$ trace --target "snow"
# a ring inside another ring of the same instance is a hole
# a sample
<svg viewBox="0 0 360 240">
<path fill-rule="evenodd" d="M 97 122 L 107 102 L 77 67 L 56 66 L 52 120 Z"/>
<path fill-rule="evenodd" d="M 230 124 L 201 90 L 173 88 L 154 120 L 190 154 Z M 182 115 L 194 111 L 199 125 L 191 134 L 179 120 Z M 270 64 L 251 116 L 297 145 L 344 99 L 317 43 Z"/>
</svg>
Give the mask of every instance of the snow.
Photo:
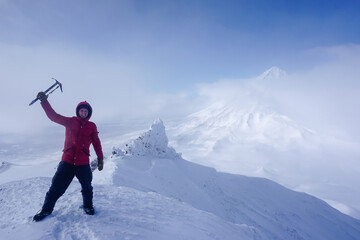
<svg viewBox="0 0 360 240">
<path fill-rule="evenodd" d="M 96 201 L 96 208 L 97 212 L 95 216 L 86 216 L 79 207 L 82 203 L 78 184 L 72 184 L 65 195 L 58 201 L 56 209 L 46 220 L 38 223 L 31 222 L 31 218 L 34 213 L 34 209 L 40 208 L 44 193 L 49 186 L 49 179 L 43 178 L 33 178 L 25 181 L 12 182 L 1 186 L 0 196 L 2 200 L 1 209 L 2 214 L 0 232 L 1 239 L 190 239 L 194 237 L 198 239 L 218 239 L 222 236 L 228 236 L 230 240 L 240 236 L 244 239 L 250 239 L 246 227 L 224 222 L 216 216 L 193 208 L 176 200 L 151 192 L 147 193 L 129 188 L 103 185 L 95 185 L 94 197 Z M 19 198 L 19 188 L 27 198 Z M 4 198 L 12 200 L 5 202 Z M 209 228 L 212 224 L 216 228 Z"/>
<path fill-rule="evenodd" d="M 310 195 L 290 190 L 268 179 L 245 176 L 219 172 L 212 168 L 187 161 L 173 148 L 169 146 L 164 124 L 161 120 L 156 120 L 147 131 L 119 146 L 115 141 L 112 155 L 106 156 L 104 171 L 94 171 L 94 203 L 97 214 L 88 217 L 79 207 L 82 202 L 79 184 L 75 179 L 65 194 L 59 199 L 53 213 L 41 222 L 35 223 L 31 221 L 32 217 L 40 208 L 51 181 L 51 177 L 25 177 L 19 180 L 5 181 L 3 177 L 0 188 L 0 239 L 161 239 L 287 239 L 345 239 L 360 239 L 360 221 L 344 214 L 333 208 L 325 202 Z M 0 176 L 9 172 L 24 171 L 25 166 L 10 165 L 1 163 Z M 41 169 L 41 164 L 35 166 Z M 27 168 L 33 169 L 34 165 Z"/>
<path fill-rule="evenodd" d="M 0 173 L 4 172 L 10 168 L 11 164 L 12 163 L 6 162 L 1 162 L 0 165 Z"/>
</svg>

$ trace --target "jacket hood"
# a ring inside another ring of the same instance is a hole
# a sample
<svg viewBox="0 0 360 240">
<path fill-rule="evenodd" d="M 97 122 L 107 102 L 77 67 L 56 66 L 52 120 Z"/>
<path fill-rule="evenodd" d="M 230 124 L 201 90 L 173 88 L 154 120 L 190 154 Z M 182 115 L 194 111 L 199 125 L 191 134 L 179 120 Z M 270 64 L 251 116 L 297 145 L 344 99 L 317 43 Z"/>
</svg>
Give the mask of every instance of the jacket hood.
<svg viewBox="0 0 360 240">
<path fill-rule="evenodd" d="M 86 108 L 88 111 L 89 112 L 87 118 L 85 119 L 90 119 L 92 114 L 92 108 L 90 104 L 88 102 L 84 101 L 82 102 L 81 102 L 77 105 L 76 110 L 76 116 L 79 117 L 80 117 L 79 112 L 80 109 L 82 108 Z"/>
</svg>

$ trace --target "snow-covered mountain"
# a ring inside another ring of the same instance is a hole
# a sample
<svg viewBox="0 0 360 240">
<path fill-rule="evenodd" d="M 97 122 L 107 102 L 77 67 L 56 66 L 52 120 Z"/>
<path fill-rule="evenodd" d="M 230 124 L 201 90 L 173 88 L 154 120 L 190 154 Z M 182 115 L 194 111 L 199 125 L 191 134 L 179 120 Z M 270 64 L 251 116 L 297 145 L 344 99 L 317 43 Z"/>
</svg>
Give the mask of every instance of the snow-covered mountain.
<svg viewBox="0 0 360 240">
<path fill-rule="evenodd" d="M 156 120 L 148 131 L 121 146 L 115 146 L 112 155 L 105 158 L 105 167 L 102 172 L 94 171 L 94 201 L 97 212 L 96 216 L 86 216 L 79 208 L 82 202 L 79 184 L 74 181 L 66 193 L 58 202 L 52 215 L 38 223 L 31 222 L 31 218 L 40 207 L 51 181 L 50 177 L 38 177 L 8 182 L 0 185 L 0 239 L 7 239 L 176 239 L 329 239 L 360 239 L 360 221 L 343 214 L 323 201 L 304 193 L 295 192 L 267 179 L 242 176 L 218 172 L 214 169 L 186 161 L 174 148 L 168 146 L 168 140 L 162 120 Z M 3 173 L 17 167 L 4 164 Z"/>
<path fill-rule="evenodd" d="M 275 79 L 280 79 L 286 76 L 288 74 L 283 70 L 278 67 L 274 66 L 273 66 L 260 75 L 257 79 L 263 81 L 273 81 Z"/>
<path fill-rule="evenodd" d="M 314 136 L 314 132 L 299 125 L 294 121 L 286 116 L 279 114 L 275 112 L 263 111 L 255 109 L 246 109 L 238 108 L 233 104 L 227 104 L 222 102 L 213 104 L 203 110 L 190 115 L 187 118 L 183 123 L 176 127 L 175 143 L 178 145 L 186 144 L 187 145 L 201 145 L 206 146 L 206 152 L 210 152 L 222 142 L 249 144 L 255 143 L 264 145 L 278 149 L 285 149 L 294 144 L 307 144 L 306 140 Z"/>
<path fill-rule="evenodd" d="M 359 144 L 344 141 L 336 137 L 324 135 L 299 123 L 285 114 L 278 111 L 278 104 L 272 97 L 279 86 L 288 81 L 286 72 L 276 67 L 272 67 L 259 76 L 247 81 L 226 80 L 204 87 L 203 94 L 208 97 L 209 103 L 205 108 L 189 115 L 183 120 L 171 124 L 169 128 L 170 144 L 183 154 L 184 158 L 196 163 L 212 167 L 220 171 L 268 178 L 295 190 L 304 191 L 327 201 L 342 211 L 360 219 L 360 191 L 354 183 L 360 181 L 357 159 L 360 157 Z"/>
<path fill-rule="evenodd" d="M 265 95 L 264 86 L 268 86 L 283 79 L 286 74 L 284 71 L 276 67 L 272 67 L 259 76 L 246 83 L 235 81 L 225 81 L 211 87 L 213 90 L 207 90 L 211 96 L 211 100 L 208 106 L 201 110 L 192 114 L 175 126 L 171 127 L 171 137 L 174 139 L 172 143 L 177 147 L 185 144 L 185 147 L 202 145 L 199 155 L 206 155 L 214 150 L 223 142 L 227 142 L 232 144 L 261 145 L 267 146 L 276 149 L 287 149 L 293 145 L 310 145 L 309 140 L 313 141 L 320 137 L 314 131 L 302 126 L 292 119 L 283 114 L 278 113 L 273 107 L 266 104 L 266 99 L 261 99 L 260 95 Z M 217 89 L 226 93 L 223 95 L 214 94 Z M 259 82 L 265 83 L 260 87 Z"/>
</svg>

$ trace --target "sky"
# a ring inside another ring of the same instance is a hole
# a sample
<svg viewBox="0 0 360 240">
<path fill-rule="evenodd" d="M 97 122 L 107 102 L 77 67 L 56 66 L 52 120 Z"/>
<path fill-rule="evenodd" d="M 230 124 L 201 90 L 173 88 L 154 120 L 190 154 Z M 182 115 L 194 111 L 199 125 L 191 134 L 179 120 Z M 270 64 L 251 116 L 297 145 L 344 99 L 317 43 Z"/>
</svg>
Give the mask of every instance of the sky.
<svg viewBox="0 0 360 240">
<path fill-rule="evenodd" d="M 279 104 L 292 117 L 301 119 L 302 123 L 315 127 L 328 120 L 333 132 L 344 132 L 343 125 L 360 132 L 356 124 L 360 118 L 356 112 L 357 102 L 360 46 L 360 2 L 356 0 L 334 1 L 327 0 L 277 1 L 258 0 L 218 1 L 170 1 L 122 0 L 94 1 L 0 0 L 0 93 L 3 99 L 0 103 L 1 114 L 0 123 L 0 141 L 5 141 L 18 134 L 26 133 L 31 134 L 43 131 L 43 127 L 52 125 L 43 115 L 40 105 L 27 106 L 38 92 L 47 88 L 53 83 L 52 76 L 63 83 L 64 92 L 55 91 L 49 98 L 55 109 L 63 115 L 72 116 L 78 102 L 88 100 L 94 109 L 93 121 L 101 122 L 128 119 L 183 116 L 201 107 L 203 102 L 200 98 L 203 86 L 213 84 L 224 79 L 236 79 L 241 82 L 255 77 L 271 67 L 276 66 L 291 74 L 293 81 L 278 85 L 270 92 L 281 103 L 293 102 L 297 108 L 290 104 Z M 330 101 L 334 107 L 329 107 Z"/>
</svg>

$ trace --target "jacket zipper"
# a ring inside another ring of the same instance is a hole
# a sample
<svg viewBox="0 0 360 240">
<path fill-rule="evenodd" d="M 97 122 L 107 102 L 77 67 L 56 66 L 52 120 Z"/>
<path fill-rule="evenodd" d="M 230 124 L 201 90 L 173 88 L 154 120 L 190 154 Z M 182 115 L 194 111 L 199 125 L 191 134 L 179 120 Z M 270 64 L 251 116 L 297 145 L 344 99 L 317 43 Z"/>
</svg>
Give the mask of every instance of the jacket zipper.
<svg viewBox="0 0 360 240">
<path fill-rule="evenodd" d="M 76 146 L 74 160 L 74 166 L 76 166 L 76 160 L 78 156 L 80 151 L 78 147 L 80 146 L 78 146 L 79 144 L 79 137 L 81 134 L 83 128 L 84 120 L 82 119 L 79 131 L 77 135 L 76 142 Z"/>
</svg>

